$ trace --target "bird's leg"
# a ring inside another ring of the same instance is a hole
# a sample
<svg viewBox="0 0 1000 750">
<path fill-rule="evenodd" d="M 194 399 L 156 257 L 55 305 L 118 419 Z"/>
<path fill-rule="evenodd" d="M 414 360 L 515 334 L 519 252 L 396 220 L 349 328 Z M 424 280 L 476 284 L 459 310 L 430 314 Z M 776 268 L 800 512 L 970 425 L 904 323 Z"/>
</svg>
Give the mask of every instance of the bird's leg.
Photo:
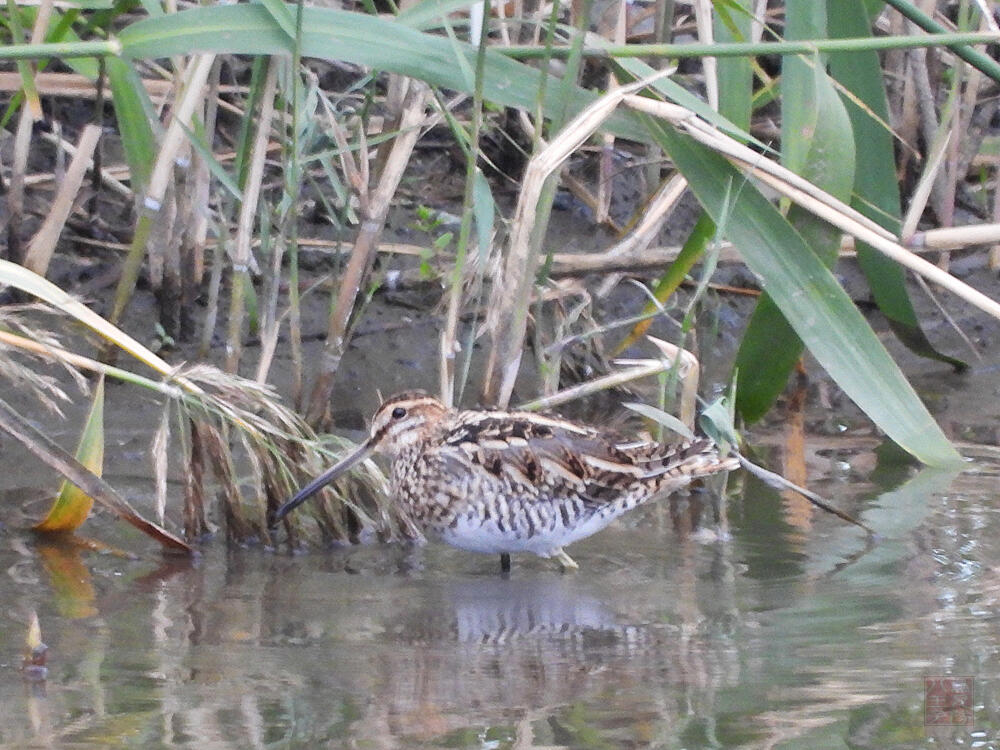
<svg viewBox="0 0 1000 750">
<path fill-rule="evenodd" d="M 552 557 L 556 559 L 560 564 L 563 571 L 579 570 L 578 564 L 562 549 L 560 548 L 552 553 Z"/>
<path fill-rule="evenodd" d="M 500 553 L 501 571 L 504 573 L 509 573 L 511 570 L 511 558 L 510 553 L 506 552 Z"/>
</svg>

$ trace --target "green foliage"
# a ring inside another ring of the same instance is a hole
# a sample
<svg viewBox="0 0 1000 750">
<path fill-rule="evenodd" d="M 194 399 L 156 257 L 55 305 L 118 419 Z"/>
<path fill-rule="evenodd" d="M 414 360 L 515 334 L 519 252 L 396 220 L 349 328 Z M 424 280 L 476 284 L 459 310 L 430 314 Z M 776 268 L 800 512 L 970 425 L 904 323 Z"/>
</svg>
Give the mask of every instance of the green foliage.
<svg viewBox="0 0 1000 750">
<path fill-rule="evenodd" d="M 93 2 L 53 16 L 46 50 L 89 74 L 96 74 L 95 53 L 102 56 L 133 189 L 140 198 L 150 181 L 164 133 L 138 72 L 138 62 L 176 60 L 197 53 L 252 55 L 244 117 L 234 140 L 235 162 L 223 166 L 213 155 L 214 136 L 198 115 L 184 130 L 214 178 L 216 194 L 228 193 L 222 215 L 232 220 L 248 187 L 268 56 L 309 57 L 351 63 L 373 73 L 357 77 L 353 114 L 346 155 L 361 161 L 378 142 L 364 140 L 381 72 L 413 77 L 436 87 L 440 103 L 453 91 L 473 95 L 481 102 L 476 118 L 516 107 L 541 118 L 533 137 L 550 141 L 599 95 L 577 83 L 588 57 L 608 54 L 621 77 L 645 78 L 655 71 L 632 50 L 615 47 L 553 23 L 543 52 L 534 56 L 569 61 L 559 77 L 493 47 L 482 50 L 461 40 L 448 14 L 469 4 L 466 0 L 436 0 L 419 3 L 394 17 L 318 7 L 299 8 L 274 0 L 259 3 L 203 6 L 167 14 L 158 3 L 143 3 L 146 18 L 134 21 L 135 2 Z M 957 456 L 830 270 L 837 256 L 840 234 L 801 206 L 773 205 L 727 160 L 662 122 L 620 107 L 600 127 L 615 136 L 662 146 L 689 183 L 705 210 L 682 254 L 657 286 L 656 297 L 662 301 L 677 288 L 703 253 L 716 228 L 733 242 L 766 291 L 751 321 L 738 354 L 737 412 L 750 422 L 769 410 L 805 346 L 853 400 L 892 438 L 928 464 L 950 464 Z M 781 97 L 781 160 L 784 165 L 893 232 L 899 232 L 900 204 L 885 88 L 876 49 L 887 47 L 885 39 L 872 39 L 868 0 L 791 0 L 786 5 L 787 40 L 837 52 L 784 55 L 780 79 L 760 82 L 755 57 L 779 49 L 774 43 L 750 43 L 752 8 L 750 0 L 717 0 L 715 32 L 721 45 L 701 52 L 718 58 L 720 109 L 717 113 L 675 77 L 662 77 L 649 84 L 650 94 L 680 104 L 723 132 L 758 149 L 761 159 L 776 157 L 774 149 L 749 133 L 752 110 Z M 256 217 L 275 215 L 274 236 L 285 236 L 286 221 L 294 223 L 299 183 L 319 179 L 302 168 L 319 161 L 328 183 L 316 192 L 333 194 L 347 222 L 368 220 L 354 215 L 350 197 L 357 186 L 336 170 L 343 139 L 335 151 L 325 142 L 316 89 L 291 62 L 282 73 L 279 97 L 290 122 L 273 126 L 286 143 L 284 155 L 295 162 L 280 190 L 279 210 L 258 208 Z M 962 362 L 935 351 L 921 329 L 898 264 L 862 245 L 858 257 L 876 301 L 901 340 L 917 352 L 962 367 Z M 481 171 L 477 141 L 450 111 L 445 115 L 469 161 L 466 206 L 476 224 L 472 234 L 467 214 L 459 243 L 477 247 L 481 259 L 492 244 L 497 210 L 490 185 Z M 29 97 L 33 72 L 26 60 L 41 54 L 22 44 L 34 14 L 10 4 L 2 21 L 15 45 L 1 56 L 17 60 Z M 428 208 L 419 207 L 413 225 L 433 238 L 420 263 L 425 273 L 457 243 Z M 259 294 L 246 268 L 230 269 L 230 282 L 245 293 L 243 306 L 255 310 Z M 298 270 L 294 264 L 288 272 L 297 304 Z M 340 117 L 336 100 L 323 115 Z M 277 253 L 272 237 L 260 252 Z M 152 229 L 140 219 L 139 239 Z M 366 289 L 371 280 L 358 279 L 357 288 Z M 468 248 L 459 247 L 459 267 Z"/>
</svg>

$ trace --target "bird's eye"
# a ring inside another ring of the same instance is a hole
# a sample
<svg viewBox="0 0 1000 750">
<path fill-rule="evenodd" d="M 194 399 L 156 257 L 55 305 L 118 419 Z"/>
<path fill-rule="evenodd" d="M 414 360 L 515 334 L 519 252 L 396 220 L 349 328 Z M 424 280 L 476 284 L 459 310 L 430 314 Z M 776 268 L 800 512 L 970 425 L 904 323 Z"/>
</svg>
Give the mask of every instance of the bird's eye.
<svg viewBox="0 0 1000 750">
<path fill-rule="evenodd" d="M 392 418 L 397 420 L 401 419 L 406 416 L 407 412 L 404 407 L 399 406 L 394 408 L 391 414 Z"/>
</svg>

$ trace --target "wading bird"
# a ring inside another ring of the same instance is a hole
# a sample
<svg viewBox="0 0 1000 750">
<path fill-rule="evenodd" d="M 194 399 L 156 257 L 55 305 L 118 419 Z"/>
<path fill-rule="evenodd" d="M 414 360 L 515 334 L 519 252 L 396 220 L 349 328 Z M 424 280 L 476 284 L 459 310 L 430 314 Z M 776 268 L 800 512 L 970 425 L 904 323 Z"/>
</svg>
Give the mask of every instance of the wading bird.
<svg viewBox="0 0 1000 750">
<path fill-rule="evenodd" d="M 502 570 L 510 570 L 510 553 L 525 552 L 557 559 L 565 569 L 578 567 L 562 548 L 601 530 L 625 512 L 649 500 L 665 496 L 689 484 L 693 479 L 738 468 L 738 458 L 721 456 L 713 442 L 704 438 L 669 444 L 646 441 L 621 442 L 593 428 L 556 417 L 524 412 L 452 409 L 422 391 L 410 391 L 386 399 L 374 414 L 368 439 L 346 457 L 308 484 L 274 513 L 273 524 L 375 450 L 391 458 L 391 486 L 394 497 L 417 527 L 456 547 L 480 553 L 500 553 Z"/>
</svg>

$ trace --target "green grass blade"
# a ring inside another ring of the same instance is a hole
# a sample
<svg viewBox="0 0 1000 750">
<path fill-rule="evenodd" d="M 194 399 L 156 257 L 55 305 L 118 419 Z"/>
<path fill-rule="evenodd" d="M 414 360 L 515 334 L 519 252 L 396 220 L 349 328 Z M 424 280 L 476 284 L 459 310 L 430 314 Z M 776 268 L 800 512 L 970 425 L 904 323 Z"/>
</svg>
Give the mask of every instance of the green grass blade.
<svg viewBox="0 0 1000 750">
<path fill-rule="evenodd" d="M 482 171 L 477 168 L 475 172 L 472 199 L 473 213 L 475 220 L 478 250 L 481 258 L 485 258 L 489 249 L 491 237 L 494 229 L 495 213 L 495 203 L 489 183 Z"/>
<path fill-rule="evenodd" d="M 682 171 L 705 210 L 718 223 L 725 218 L 726 235 L 740 250 L 750 270 L 764 280 L 764 286 L 813 355 L 854 402 L 899 445 L 929 466 L 955 465 L 961 460 L 870 327 L 831 273 L 779 211 L 724 158 L 682 134 L 644 116 L 650 131 Z M 731 196 L 726 205 L 726 192 Z"/>
<path fill-rule="evenodd" d="M 824 62 L 818 56 L 811 58 L 789 56 L 783 58 L 781 87 L 782 99 L 782 163 L 840 200 L 849 201 L 855 172 L 855 152 L 850 120 L 843 104 L 826 73 Z M 740 374 L 740 387 L 737 394 L 737 409 L 747 422 L 757 421 L 768 411 L 782 391 L 802 351 L 802 342 L 766 292 L 752 315 L 737 355 L 736 366 Z M 828 224 L 795 204 L 788 212 L 788 220 L 827 267 L 832 268 L 837 259 L 841 235 Z M 787 5 L 786 33 L 791 39 L 822 38 L 826 33 L 826 3 L 813 0 L 791 0 Z"/>
<path fill-rule="evenodd" d="M 722 58 L 717 60 L 717 71 L 719 87 L 719 113 L 745 131 L 749 131 L 751 114 L 753 87 L 753 74 L 750 56 L 744 57 Z M 715 2 L 714 31 L 716 42 L 747 42 L 751 40 L 752 0 L 730 0 L 726 2 Z"/>
<path fill-rule="evenodd" d="M 201 121 L 196 119 L 192 124 L 192 129 L 185 128 L 186 133 L 193 148 L 201 157 L 210 173 L 230 194 L 236 201 L 242 201 L 242 192 L 234 178 L 216 158 L 208 145 L 208 139 L 204 129 L 204 125 Z"/>
<path fill-rule="evenodd" d="M 896 175 L 892 134 L 868 112 L 885 122 L 889 121 L 888 107 L 878 55 L 874 52 L 860 51 L 851 55 L 833 55 L 830 62 L 830 73 L 867 108 L 868 113 L 856 103 L 847 101 L 846 106 L 852 122 L 859 163 L 866 166 L 856 174 L 852 207 L 895 234 L 900 230 L 900 195 Z M 876 302 L 898 338 L 909 348 L 922 356 L 945 362 L 960 370 L 967 368 L 967 363 L 936 351 L 922 330 L 905 286 L 905 274 L 899 265 L 863 243 L 858 243 L 858 261 L 869 283 Z M 829 18 L 830 35 L 836 37 L 859 37 L 871 34 L 863 0 L 838 0 L 838 11 Z"/>
<path fill-rule="evenodd" d="M 435 86 L 472 94 L 462 69 L 475 69 L 477 48 L 465 43 L 454 43 L 446 37 L 426 34 L 390 19 L 327 8 L 304 8 L 303 56 L 342 60 L 423 80 Z M 159 18 L 147 18 L 123 29 L 119 36 L 126 58 L 159 58 L 196 52 L 247 54 L 292 54 L 291 42 L 266 10 L 258 5 L 217 5 L 195 8 Z M 538 89 L 538 70 L 488 49 L 483 81 L 483 98 L 496 104 L 533 110 Z M 648 135 L 633 118 L 617 112 L 605 122 L 605 129 L 625 138 L 647 140 Z M 575 85 L 569 115 L 574 116 L 597 98 L 597 94 Z M 555 111 L 559 81 L 553 77 L 546 88 L 545 113 Z M 461 65 L 456 58 L 456 50 L 465 59 Z"/>
<path fill-rule="evenodd" d="M 0 259 L 0 285 L 6 284 L 36 297 L 75 319 L 159 373 L 163 375 L 171 375 L 174 368 L 160 357 L 138 341 L 91 310 L 79 301 L 53 283 L 24 267 L 6 260 Z"/>
<path fill-rule="evenodd" d="M 119 132 L 131 176 L 132 188 L 137 194 L 141 194 L 147 185 L 156 156 L 157 144 L 151 124 L 154 120 L 147 93 L 141 81 L 130 63 L 115 57 L 107 57 L 106 70 Z"/>
</svg>

